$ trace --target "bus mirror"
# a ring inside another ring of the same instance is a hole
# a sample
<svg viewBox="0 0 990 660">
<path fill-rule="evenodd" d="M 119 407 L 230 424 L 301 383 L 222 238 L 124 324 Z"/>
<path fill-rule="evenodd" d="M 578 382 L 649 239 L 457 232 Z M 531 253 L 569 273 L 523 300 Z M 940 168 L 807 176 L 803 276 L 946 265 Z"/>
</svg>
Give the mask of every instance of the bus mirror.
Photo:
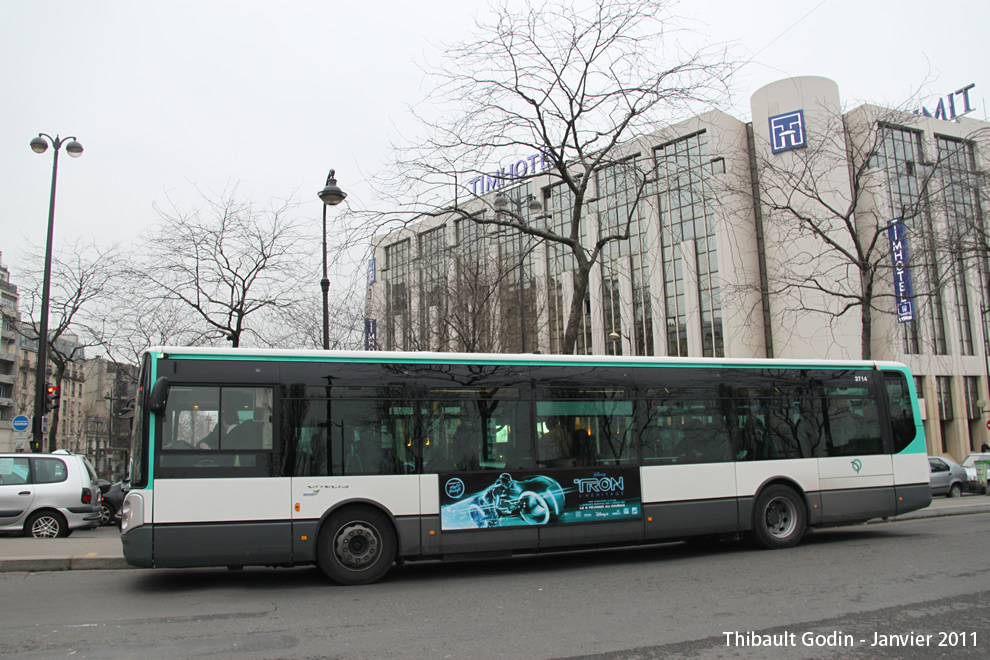
<svg viewBox="0 0 990 660">
<path fill-rule="evenodd" d="M 155 414 L 160 414 L 164 412 L 166 407 L 168 397 L 169 385 L 168 378 L 164 377 L 158 378 L 153 387 L 148 402 L 148 409 Z"/>
</svg>

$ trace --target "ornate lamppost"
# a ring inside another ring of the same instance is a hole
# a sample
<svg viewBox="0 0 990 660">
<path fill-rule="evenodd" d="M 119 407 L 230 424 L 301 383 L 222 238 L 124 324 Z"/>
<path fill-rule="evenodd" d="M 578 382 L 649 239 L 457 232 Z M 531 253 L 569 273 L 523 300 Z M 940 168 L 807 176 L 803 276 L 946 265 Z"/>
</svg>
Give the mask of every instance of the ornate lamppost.
<svg viewBox="0 0 990 660">
<path fill-rule="evenodd" d="M 335 170 L 331 169 L 328 175 L 325 187 L 317 194 L 324 204 L 322 218 L 323 247 L 322 264 L 322 278 L 321 282 L 323 311 L 323 350 L 329 350 L 329 311 L 328 294 L 329 286 L 327 256 L 327 247 L 326 228 L 327 206 L 335 206 L 343 202 L 346 197 L 346 193 L 336 185 Z"/>
<path fill-rule="evenodd" d="M 73 135 L 63 140 L 58 136 L 54 137 L 41 133 L 30 141 L 30 146 L 33 151 L 40 154 L 46 151 L 51 140 L 54 153 L 48 221 L 41 310 L 38 333 L 38 355 L 36 371 L 34 418 L 32 428 L 31 451 L 41 452 L 43 439 L 42 421 L 46 412 L 46 384 L 48 325 L 51 268 L 58 159 L 59 151 L 63 144 L 70 157 L 79 157 L 83 152 L 83 148 Z"/>
</svg>

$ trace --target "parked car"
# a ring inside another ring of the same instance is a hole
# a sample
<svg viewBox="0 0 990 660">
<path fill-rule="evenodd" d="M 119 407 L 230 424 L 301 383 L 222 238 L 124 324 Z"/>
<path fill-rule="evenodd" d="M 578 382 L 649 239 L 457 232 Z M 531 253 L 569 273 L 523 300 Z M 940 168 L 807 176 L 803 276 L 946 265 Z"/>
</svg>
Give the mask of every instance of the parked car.
<svg viewBox="0 0 990 660">
<path fill-rule="evenodd" d="M 968 475 L 964 468 L 950 459 L 943 457 L 929 456 L 931 489 L 933 496 L 942 495 L 949 497 L 960 497 L 968 486 Z"/>
<path fill-rule="evenodd" d="M 960 464 L 967 472 L 970 480 L 968 491 L 982 494 L 987 494 L 987 483 L 979 481 L 976 463 L 985 461 L 990 463 L 990 453 L 984 452 L 979 453 L 970 453 Z"/>
<path fill-rule="evenodd" d="M 100 509 L 101 517 L 101 525 L 108 525 L 119 524 L 121 510 L 124 498 L 123 482 L 117 482 L 112 483 L 102 479 L 98 482 L 101 493 Z"/>
<path fill-rule="evenodd" d="M 64 450 L 58 450 L 49 454 L 30 454 L 26 453 L 0 454 L 0 532 L 20 532 L 27 536 L 39 538 L 66 537 L 74 530 L 94 528 L 100 524 L 99 491 L 95 470 L 84 456 L 72 454 Z"/>
</svg>

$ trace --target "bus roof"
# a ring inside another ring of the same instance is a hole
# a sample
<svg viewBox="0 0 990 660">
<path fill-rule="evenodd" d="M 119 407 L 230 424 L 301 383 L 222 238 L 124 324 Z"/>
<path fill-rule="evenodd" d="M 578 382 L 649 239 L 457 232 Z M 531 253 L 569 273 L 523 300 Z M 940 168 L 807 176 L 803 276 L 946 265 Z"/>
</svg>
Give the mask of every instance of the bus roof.
<svg viewBox="0 0 990 660">
<path fill-rule="evenodd" d="M 343 362 L 426 364 L 493 364 L 544 365 L 641 366 L 711 367 L 716 366 L 738 367 L 773 366 L 792 368 L 805 367 L 908 370 L 906 366 L 898 362 L 857 360 L 722 358 L 613 356 L 599 355 L 515 354 L 431 352 L 419 352 L 295 350 L 251 348 L 177 347 L 160 346 L 148 348 L 146 352 L 160 358 L 178 359 Z"/>
</svg>

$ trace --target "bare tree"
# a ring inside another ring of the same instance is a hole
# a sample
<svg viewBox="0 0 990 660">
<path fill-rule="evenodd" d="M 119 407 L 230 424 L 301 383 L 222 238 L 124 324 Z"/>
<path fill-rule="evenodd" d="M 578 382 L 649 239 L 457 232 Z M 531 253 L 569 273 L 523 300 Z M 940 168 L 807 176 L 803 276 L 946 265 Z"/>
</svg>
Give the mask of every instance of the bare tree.
<svg viewBox="0 0 990 660">
<path fill-rule="evenodd" d="M 145 240 L 131 272 L 132 277 L 147 298 L 164 306 L 168 314 L 160 319 L 158 330 L 194 343 L 207 343 L 219 340 L 229 341 L 232 347 L 239 347 L 247 335 L 266 344 L 264 324 L 297 303 L 305 273 L 303 239 L 288 214 L 295 206 L 291 201 L 273 202 L 265 208 L 256 207 L 251 201 L 238 199 L 235 189 L 217 195 L 203 194 L 203 207 L 187 212 L 172 204 L 167 208 L 156 207 L 161 222 L 157 230 Z M 190 310 L 197 323 L 190 325 L 180 309 Z"/>
<path fill-rule="evenodd" d="M 51 383 L 60 387 L 70 363 L 83 361 L 85 348 L 103 345 L 104 341 L 101 309 L 113 304 L 117 283 L 122 270 L 119 246 L 99 247 L 94 243 L 78 240 L 73 244 L 53 251 L 51 267 L 47 356 L 53 367 Z M 26 320 L 9 318 L 20 333 L 27 338 L 37 340 L 41 302 L 38 292 L 42 290 L 44 275 L 43 268 L 29 268 L 19 275 L 23 282 L 23 290 L 31 293 L 25 306 Z M 60 408 L 53 410 L 48 436 L 48 452 L 58 448 Z M 32 248 L 35 257 L 25 262 L 36 265 L 44 264 L 43 252 L 37 248 Z M 5 309 L 4 317 L 10 316 Z"/>
<path fill-rule="evenodd" d="M 560 350 L 573 354 L 581 324 L 590 272 L 607 244 L 629 238 L 629 221 L 590 229 L 587 241 L 581 230 L 596 192 L 593 173 L 618 165 L 629 153 L 623 142 L 661 127 L 665 119 L 699 100 L 707 104 L 724 91 L 731 68 L 721 51 L 681 52 L 676 42 L 676 27 L 665 0 L 595 0 L 587 9 L 575 9 L 571 3 L 556 1 L 529 4 L 517 14 L 504 3 L 496 6 L 491 21 L 478 23 L 478 37 L 448 49 L 443 64 L 429 71 L 439 83 L 430 98 L 438 105 L 440 119 L 421 118 L 426 137 L 400 151 L 396 171 L 388 173 L 398 195 L 414 197 L 400 208 L 415 218 L 442 216 L 501 226 L 562 247 L 572 254 L 574 289 Z M 532 224 L 511 208 L 496 213 L 489 198 L 478 197 L 490 187 L 506 186 L 509 177 L 523 178 L 548 174 L 551 187 L 560 186 L 563 192 L 556 222 Z M 637 195 L 642 195 L 646 185 L 645 172 L 626 167 Z M 498 161 L 512 158 L 514 174 L 491 174 Z"/>
</svg>

